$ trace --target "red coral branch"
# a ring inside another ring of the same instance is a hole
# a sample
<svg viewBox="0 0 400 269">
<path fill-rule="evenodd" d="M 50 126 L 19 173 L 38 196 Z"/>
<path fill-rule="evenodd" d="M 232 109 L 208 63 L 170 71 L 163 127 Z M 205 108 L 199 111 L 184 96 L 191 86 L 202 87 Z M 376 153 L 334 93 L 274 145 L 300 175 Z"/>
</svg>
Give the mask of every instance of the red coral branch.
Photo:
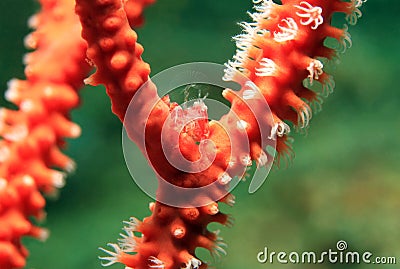
<svg viewBox="0 0 400 269">
<path fill-rule="evenodd" d="M 74 138 L 80 136 L 80 127 L 69 120 L 69 111 L 80 103 L 77 91 L 81 86 L 83 78 L 88 74 L 89 66 L 85 60 L 86 45 L 80 36 L 81 27 L 78 18 L 73 12 L 73 1 L 69 0 L 58 1 L 52 0 L 40 0 L 42 10 L 30 19 L 30 26 L 38 29 L 26 38 L 26 45 L 36 51 L 26 55 L 24 59 L 27 66 L 25 70 L 26 80 L 11 79 L 6 95 L 7 100 L 15 104 L 18 110 L 2 109 L 0 115 L 0 265 L 2 269 L 23 267 L 28 252 L 21 243 L 21 236 L 31 236 L 44 240 L 48 235 L 47 230 L 34 226 L 29 218 L 33 216 L 40 221 L 45 216 L 44 211 L 45 201 L 41 193 L 51 194 L 64 185 L 64 171 L 69 172 L 73 170 L 75 165 L 71 159 L 62 153 L 61 149 L 65 146 L 64 138 Z"/>
<path fill-rule="evenodd" d="M 294 155 L 287 136 L 290 131 L 289 122 L 298 130 L 306 130 L 309 125 L 313 112 L 317 112 L 321 107 L 324 97 L 328 96 L 334 89 L 333 77 L 324 72 L 324 65 L 335 57 L 338 51 L 342 52 L 352 44 L 346 25 L 341 29 L 331 26 L 332 15 L 336 12 L 344 12 L 350 24 L 354 24 L 361 13 L 358 8 L 366 1 L 358 0 L 344 2 L 339 0 L 327 1 L 311 1 L 284 0 L 280 6 L 272 1 L 253 1 L 259 3 L 255 6 L 256 12 L 250 14 L 254 22 L 241 24 L 244 28 L 243 33 L 235 37 L 238 49 L 232 61 L 228 61 L 224 79 L 236 81 L 237 71 L 241 72 L 251 80 L 258 87 L 270 106 L 275 122 L 273 137 L 277 137 L 277 152 L 289 159 Z M 328 38 L 337 39 L 338 45 L 336 49 L 325 47 L 323 42 Z M 315 82 L 322 86 L 322 92 L 317 92 L 310 90 Z"/>
</svg>

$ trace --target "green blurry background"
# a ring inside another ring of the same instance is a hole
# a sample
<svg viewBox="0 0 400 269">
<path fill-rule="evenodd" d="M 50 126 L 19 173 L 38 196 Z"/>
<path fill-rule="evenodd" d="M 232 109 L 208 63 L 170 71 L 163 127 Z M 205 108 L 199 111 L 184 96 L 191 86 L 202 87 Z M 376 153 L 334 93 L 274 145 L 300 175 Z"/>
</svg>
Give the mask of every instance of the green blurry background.
<svg viewBox="0 0 400 269">
<path fill-rule="evenodd" d="M 336 85 L 335 93 L 325 102 L 322 113 L 313 118 L 308 136 L 296 135 L 294 147 L 296 154 L 293 164 L 288 168 L 273 171 L 262 188 L 253 195 L 247 194 L 248 181 L 234 190 L 238 203 L 232 208 L 223 208 L 236 218 L 234 228 L 221 228 L 221 234 L 228 244 L 228 255 L 215 263 L 216 268 L 242 269 L 250 268 L 399 268 L 398 266 L 332 265 L 300 265 L 258 264 L 256 256 L 265 246 L 274 251 L 302 251 L 311 250 L 319 252 L 335 247 L 337 240 L 346 240 L 350 250 L 371 251 L 377 256 L 396 256 L 400 264 L 400 221 L 399 217 L 400 199 L 400 95 L 399 91 L 400 57 L 400 21 L 396 18 L 400 12 L 400 3 L 396 0 L 370 0 L 363 8 L 364 15 L 358 25 L 350 29 L 354 46 L 343 56 L 339 66 L 334 70 Z M 82 126 L 83 134 L 79 139 L 69 141 L 68 153 L 79 164 L 76 173 L 68 178 L 68 183 L 58 199 L 49 201 L 47 206 L 48 218 L 43 225 L 51 229 L 51 236 L 45 244 L 32 239 L 23 240 L 31 252 L 27 268 L 43 269 L 102 268 L 97 256 L 102 254 L 97 248 L 116 241 L 123 221 L 134 215 L 140 219 L 150 214 L 147 207 L 151 200 L 138 189 L 131 179 L 123 159 L 121 143 L 121 124 L 110 111 L 110 104 L 103 88 L 86 87 L 82 92 L 82 106 L 73 112 L 73 119 Z M 139 41 L 145 46 L 144 59 L 150 63 L 154 74 L 173 65 L 193 61 L 225 62 L 233 55 L 235 48 L 230 37 L 241 31 L 236 23 L 246 19 L 245 11 L 251 8 L 251 1 L 211 0 L 162 0 L 146 10 L 146 26 L 139 30 Z M 0 88 L 5 90 L 7 81 L 13 77 L 23 78 L 22 56 L 25 51 L 22 40 L 29 30 L 26 25 L 27 18 L 39 7 L 32 0 L 7 0 L 0 3 L 3 13 L 0 17 Z M 200 255 L 209 257 L 204 251 L 199 251 Z M 121 264 L 112 268 L 124 268 Z"/>
</svg>

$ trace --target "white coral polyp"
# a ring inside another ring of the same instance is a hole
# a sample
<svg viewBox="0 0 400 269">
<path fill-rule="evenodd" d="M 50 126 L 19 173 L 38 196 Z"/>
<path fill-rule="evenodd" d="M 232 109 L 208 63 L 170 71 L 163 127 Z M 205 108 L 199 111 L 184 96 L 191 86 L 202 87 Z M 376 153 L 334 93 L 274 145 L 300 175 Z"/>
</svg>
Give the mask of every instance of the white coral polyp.
<svg viewBox="0 0 400 269">
<path fill-rule="evenodd" d="M 125 229 L 123 230 L 127 233 L 126 234 L 120 233 L 121 238 L 119 239 L 118 240 L 119 243 L 118 243 L 121 249 L 126 252 L 134 252 L 136 248 L 136 242 L 134 234 L 132 231 Z"/>
<path fill-rule="evenodd" d="M 109 266 L 118 262 L 120 254 L 123 252 L 117 244 L 112 244 L 110 243 L 106 245 L 109 246 L 113 248 L 114 250 L 114 252 L 103 248 L 98 248 L 111 256 L 103 257 L 99 257 L 100 260 L 105 261 L 107 262 L 103 263 L 102 261 L 102 266 Z"/>
<path fill-rule="evenodd" d="M 136 218 L 132 217 L 128 220 L 130 221 L 124 221 L 122 222 L 128 226 L 125 226 L 124 229 L 126 231 L 137 231 L 137 227 L 142 223 Z"/>
<path fill-rule="evenodd" d="M 301 129 L 307 128 L 312 117 L 312 111 L 308 104 L 304 104 L 297 112 L 298 114 L 298 127 Z"/>
<path fill-rule="evenodd" d="M 165 267 L 164 263 L 159 259 L 153 256 L 151 256 L 148 258 L 149 264 L 149 268 L 160 269 L 164 269 Z"/>
<path fill-rule="evenodd" d="M 314 80 L 318 80 L 320 75 L 322 75 L 323 71 L 323 65 L 321 61 L 314 59 L 312 59 L 307 69 L 309 72 L 308 79 L 309 77 L 310 84 L 312 84 Z"/>
<path fill-rule="evenodd" d="M 239 71 L 235 68 L 237 68 L 237 63 L 232 61 L 229 61 L 223 65 L 227 68 L 224 69 L 224 75 L 222 79 L 225 81 L 235 81 L 235 77 L 237 77 Z"/>
<path fill-rule="evenodd" d="M 306 1 L 302 1 L 301 3 L 300 1 L 300 5 L 296 5 L 294 6 L 302 11 L 303 12 L 296 12 L 297 16 L 301 17 L 300 23 L 303 25 L 309 25 L 314 22 L 314 25 L 310 28 L 314 30 L 316 29 L 322 24 L 324 20 L 322 16 L 322 8 L 317 6 L 313 6 L 307 2 Z"/>
<path fill-rule="evenodd" d="M 281 122 L 277 123 L 272 127 L 270 136 L 267 138 L 270 139 L 276 140 L 277 137 L 282 137 L 290 133 L 290 129 L 289 125 L 284 122 Z"/>
<path fill-rule="evenodd" d="M 357 8 L 361 7 L 363 3 L 367 2 L 367 0 L 354 0 L 355 7 Z"/>
<path fill-rule="evenodd" d="M 260 62 L 260 67 L 256 68 L 256 75 L 259 76 L 272 76 L 275 74 L 276 70 L 276 65 L 274 61 L 268 58 L 263 58 Z"/>
<path fill-rule="evenodd" d="M 293 40 L 295 39 L 298 33 L 298 26 L 294 19 L 289 17 L 285 19 L 282 19 L 282 22 L 287 26 L 283 26 L 280 24 L 278 24 L 278 28 L 282 31 L 278 32 L 274 31 L 274 40 L 278 42 L 284 42 L 288 41 Z"/>
<path fill-rule="evenodd" d="M 257 12 L 258 13 L 253 13 L 251 17 L 252 17 L 254 21 L 258 21 L 261 19 L 267 19 L 270 15 L 271 9 L 273 5 L 274 4 L 272 0 L 253 0 L 253 3 L 256 4 L 255 9 Z"/>
<path fill-rule="evenodd" d="M 245 100 L 249 100 L 254 99 L 257 93 L 257 92 L 252 89 L 247 89 L 249 90 L 244 90 L 243 93 L 243 99 Z"/>
<path fill-rule="evenodd" d="M 201 261 L 193 257 L 194 258 L 192 258 L 186 263 L 186 267 L 182 267 L 182 269 L 198 269 L 202 263 L 201 262 Z"/>
<path fill-rule="evenodd" d="M 336 49 L 340 52 L 343 53 L 349 48 L 352 46 L 352 42 L 350 33 L 348 31 L 348 26 L 346 25 L 345 24 L 343 30 L 343 34 L 342 36 L 338 42 L 339 42 L 339 47 Z"/>
<path fill-rule="evenodd" d="M 362 4 L 366 2 L 368 0 L 354 0 L 352 1 L 354 8 L 352 13 L 347 15 L 346 18 L 346 19 L 350 25 L 355 25 L 360 17 L 362 16 L 362 12 L 358 9 L 362 6 Z"/>
</svg>

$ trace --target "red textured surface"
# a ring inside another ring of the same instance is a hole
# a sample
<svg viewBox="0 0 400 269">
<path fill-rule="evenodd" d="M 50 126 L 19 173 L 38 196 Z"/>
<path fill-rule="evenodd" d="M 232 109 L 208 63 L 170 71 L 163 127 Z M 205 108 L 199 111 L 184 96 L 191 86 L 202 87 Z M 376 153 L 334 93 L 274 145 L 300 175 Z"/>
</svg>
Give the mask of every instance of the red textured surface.
<svg viewBox="0 0 400 269">
<path fill-rule="evenodd" d="M 83 27 L 82 35 L 89 45 L 87 52 L 87 56 L 93 61 L 97 68 L 96 73 L 91 76 L 86 82 L 94 85 L 105 84 L 107 88 L 107 93 L 110 97 L 112 102 L 112 111 L 123 121 L 125 113 L 131 99 L 136 91 L 148 78 L 150 71 L 149 65 L 141 60 L 141 55 L 143 51 L 143 47 L 137 43 L 137 35 L 130 27 L 123 7 L 121 1 L 77 1 L 76 12 L 80 16 Z M 90 8 L 95 6 L 95 10 Z"/>
<path fill-rule="evenodd" d="M 4 269 L 24 267 L 28 252 L 21 243 L 21 236 L 32 236 L 44 241 L 48 234 L 47 230 L 33 225 L 30 218 L 34 217 L 39 220 L 45 217 L 44 209 L 45 201 L 41 193 L 51 194 L 64 184 L 65 172 L 73 171 L 75 163 L 60 151 L 65 145 L 64 138 L 74 138 L 80 136 L 80 127 L 69 120 L 69 111 L 79 104 L 79 98 L 77 92 L 90 68 L 85 60 L 86 45 L 80 36 L 81 27 L 78 18 L 73 12 L 73 0 L 67 0 L 58 1 L 52 0 L 40 0 L 42 10 L 30 19 L 30 25 L 37 30 L 26 38 L 26 45 L 35 51 L 26 55 L 24 59 L 27 66 L 25 70 L 26 80 L 13 79 L 9 84 L 9 88 L 6 93 L 6 98 L 17 106 L 18 110 L 2 109 L 0 115 L 0 268 Z"/>
</svg>

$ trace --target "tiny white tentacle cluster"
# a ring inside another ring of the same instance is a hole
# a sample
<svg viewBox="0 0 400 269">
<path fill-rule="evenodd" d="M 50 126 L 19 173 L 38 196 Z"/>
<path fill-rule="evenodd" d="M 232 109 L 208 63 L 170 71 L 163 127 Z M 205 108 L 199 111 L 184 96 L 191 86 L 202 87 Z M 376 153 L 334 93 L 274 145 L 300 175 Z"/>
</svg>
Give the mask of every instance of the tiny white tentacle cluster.
<svg viewBox="0 0 400 269">
<path fill-rule="evenodd" d="M 336 49 L 340 52 L 343 53 L 349 48 L 352 46 L 352 42 L 350 33 L 348 31 L 348 26 L 345 24 L 344 23 L 343 30 L 343 35 L 339 41 L 339 47 Z"/>
<path fill-rule="evenodd" d="M 237 69 L 241 67 L 238 66 L 238 63 L 228 60 L 228 62 L 226 63 L 224 63 L 225 68 L 224 71 L 224 75 L 222 79 L 225 81 L 236 81 L 235 76 L 238 75 L 238 72 L 242 72 L 242 70 Z"/>
<path fill-rule="evenodd" d="M 243 93 L 243 99 L 245 100 L 249 100 L 255 98 L 256 94 L 258 93 L 252 89 L 246 89 L 248 90 L 244 90 Z"/>
<path fill-rule="evenodd" d="M 284 42 L 292 40 L 294 40 L 298 33 L 298 26 L 296 22 L 293 18 L 287 17 L 289 18 L 283 19 L 282 18 L 282 22 L 286 25 L 284 26 L 278 23 L 278 28 L 282 31 L 278 32 L 274 31 L 274 40 L 278 42 Z"/>
<path fill-rule="evenodd" d="M 367 2 L 367 0 L 354 0 L 355 6 L 356 7 L 358 8 L 362 6 L 363 3 Z"/>
<path fill-rule="evenodd" d="M 256 98 L 256 96 L 259 96 L 259 90 L 255 84 L 251 81 L 250 80 L 245 82 L 245 87 L 244 85 L 245 90 L 243 91 L 242 96 L 244 100 L 250 100 Z M 247 124 L 247 122 L 245 123 Z M 245 126 L 247 127 L 247 125 Z"/>
<path fill-rule="evenodd" d="M 219 182 L 223 185 L 225 185 L 229 183 L 232 179 L 232 177 L 226 172 L 225 172 L 221 174 L 219 178 Z"/>
<path fill-rule="evenodd" d="M 100 260 L 105 261 L 107 262 L 103 263 L 102 261 L 102 266 L 109 266 L 118 262 L 121 252 L 123 252 L 117 244 L 112 244 L 110 243 L 106 246 L 112 247 L 114 251 L 107 250 L 103 248 L 98 248 L 111 256 L 102 257 L 99 257 Z"/>
<path fill-rule="evenodd" d="M 127 221 L 122 222 L 127 225 L 122 228 L 125 233 L 126 234 L 120 233 L 121 238 L 118 239 L 118 244 L 121 249 L 125 252 L 134 252 L 136 247 L 136 242 L 134 232 L 139 230 L 137 230 L 138 224 L 139 226 L 141 222 L 137 219 L 133 217 L 132 217 Z"/>
<path fill-rule="evenodd" d="M 277 137 L 282 137 L 290 133 L 290 129 L 289 125 L 282 121 L 282 122 L 277 123 L 272 127 L 270 136 L 267 138 L 270 139 L 276 140 Z"/>
<path fill-rule="evenodd" d="M 318 80 L 320 75 L 322 75 L 323 71 L 323 65 L 321 61 L 314 59 L 313 58 L 310 62 L 308 67 L 307 68 L 308 72 L 309 71 L 308 79 L 309 78 L 310 85 L 312 85 L 314 80 Z"/>
<path fill-rule="evenodd" d="M 130 231 L 125 229 L 123 230 L 127 233 L 125 234 L 120 233 L 121 238 L 119 239 L 118 240 L 118 244 L 123 251 L 128 252 L 134 252 L 135 250 L 136 244 L 135 237 L 132 231 Z"/>
<path fill-rule="evenodd" d="M 276 70 L 276 65 L 274 61 L 268 58 L 263 58 L 260 62 L 260 67 L 256 68 L 256 73 L 254 73 L 258 76 L 272 76 L 275 74 Z"/>
<path fill-rule="evenodd" d="M 318 28 L 318 26 L 322 24 L 324 20 L 322 16 L 322 8 L 317 6 L 313 6 L 307 2 L 306 1 L 302 1 L 301 3 L 300 1 L 300 5 L 295 5 L 296 8 L 300 9 L 301 12 L 296 12 L 297 16 L 301 17 L 300 22 L 303 25 L 308 25 L 312 23 L 314 23 L 314 25 L 310 28 L 314 30 Z"/>
<path fill-rule="evenodd" d="M 127 225 L 122 229 L 132 231 L 137 231 L 137 227 L 142 223 L 137 219 L 138 218 L 132 217 L 128 220 L 130 221 L 123 221 L 123 223 Z"/>
<path fill-rule="evenodd" d="M 350 14 L 346 15 L 346 19 L 350 25 L 355 25 L 360 17 L 362 16 L 362 13 L 359 8 L 363 5 L 362 4 L 366 2 L 368 0 L 352 0 L 353 6 L 353 12 Z"/>
<path fill-rule="evenodd" d="M 250 14 L 254 21 L 258 22 L 263 19 L 268 19 L 269 15 L 270 17 L 271 8 L 273 7 L 274 3 L 272 0 L 253 0 L 253 2 L 255 5 L 255 7 L 254 7 L 257 12 Z"/>
<path fill-rule="evenodd" d="M 258 93 L 258 88 L 254 82 L 252 81 L 247 81 L 245 84 L 245 86 L 251 89 L 257 93 Z"/>
<path fill-rule="evenodd" d="M 250 156 L 251 155 L 245 154 L 242 157 L 241 155 L 240 161 L 242 164 L 243 165 L 247 166 L 251 166 L 252 162 L 252 160 Z"/>
<path fill-rule="evenodd" d="M 243 29 L 243 33 L 238 35 L 233 38 L 236 42 L 237 49 L 236 53 L 233 57 L 233 61 L 228 61 L 225 65 L 226 69 L 224 70 L 225 74 L 223 78 L 226 81 L 234 80 L 235 73 L 238 71 L 243 73 L 247 70 L 243 66 L 244 62 L 248 59 L 248 49 L 252 47 L 253 39 L 256 34 L 257 34 L 258 28 L 256 23 L 251 23 L 243 22 L 239 24 Z"/>
<path fill-rule="evenodd" d="M 227 244 L 223 241 L 221 237 L 217 237 L 216 241 L 215 242 L 214 248 L 212 249 L 211 254 L 214 258 L 218 257 L 219 259 L 221 256 L 221 254 L 226 255 L 227 253 L 225 249 L 227 246 Z"/>
<path fill-rule="evenodd" d="M 228 61 L 225 65 L 224 75 L 223 80 L 228 81 L 234 81 L 236 72 L 238 71 L 245 74 L 247 70 L 244 66 L 245 61 L 249 60 L 248 50 L 253 47 L 255 37 L 259 36 L 263 36 L 269 31 L 265 29 L 261 29 L 259 25 L 261 20 L 268 19 L 270 14 L 271 9 L 274 4 L 272 0 L 256 0 L 252 1 L 256 4 L 255 8 L 256 12 L 247 14 L 255 21 L 251 23 L 245 22 L 238 24 L 243 28 L 243 32 L 233 38 L 236 42 L 237 49 L 232 61 Z"/>
<path fill-rule="evenodd" d="M 154 269 L 152 268 L 157 269 L 164 269 L 165 267 L 164 263 L 159 259 L 153 256 L 151 256 L 148 258 L 149 264 L 149 268 Z"/>
<path fill-rule="evenodd" d="M 312 111 L 309 105 L 307 104 L 305 104 L 299 109 L 298 114 L 298 128 L 301 129 L 307 128 L 310 120 L 311 120 L 312 116 Z"/>
<path fill-rule="evenodd" d="M 181 268 L 182 269 L 198 269 L 202 263 L 201 262 L 201 261 L 193 257 L 193 258 L 190 259 L 186 264 L 186 266 Z"/>
</svg>

